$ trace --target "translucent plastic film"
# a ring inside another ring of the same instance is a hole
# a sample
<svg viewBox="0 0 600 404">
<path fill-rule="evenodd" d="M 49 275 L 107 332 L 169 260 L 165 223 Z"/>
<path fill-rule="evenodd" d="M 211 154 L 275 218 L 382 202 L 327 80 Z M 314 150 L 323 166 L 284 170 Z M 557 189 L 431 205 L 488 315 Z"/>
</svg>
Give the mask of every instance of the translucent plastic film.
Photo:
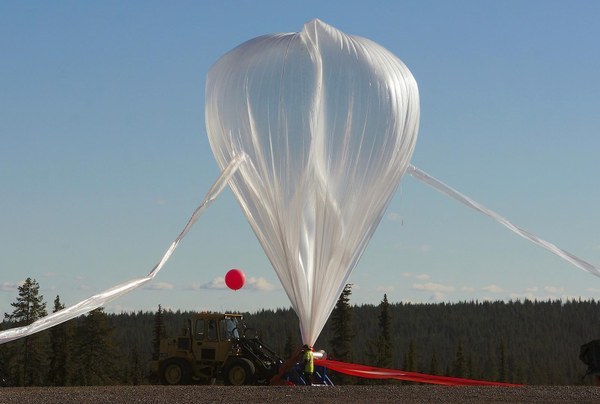
<svg viewBox="0 0 600 404">
<path fill-rule="evenodd" d="M 0 332 L 0 344 L 24 337 L 49 328 L 89 312 L 110 302 L 126 294 L 152 280 L 162 268 L 177 247 L 179 243 L 206 209 L 225 187 L 229 179 L 244 159 L 243 154 L 234 157 L 208 192 L 202 202 L 196 209 L 179 235 L 173 242 L 156 265 L 147 276 L 129 281 L 115 286 L 69 307 L 40 319 L 29 325 L 10 329 Z"/>
<path fill-rule="evenodd" d="M 560 248 L 552 243 L 542 239 L 526 230 L 514 224 L 502 216 L 450 187 L 410 164 L 408 171 L 410 175 L 442 193 L 483 214 L 493 219 L 515 233 L 537 245 L 555 254 L 575 266 L 587 272 L 600 277 L 600 267 L 594 265 L 578 257 L 571 253 Z"/>
<path fill-rule="evenodd" d="M 326 322 L 350 274 L 363 252 L 409 164 L 416 141 L 419 121 L 419 102 L 417 84 L 406 66 L 386 49 L 367 39 L 347 35 L 316 19 L 305 25 L 301 32 L 258 37 L 243 44 L 223 56 L 209 71 L 206 88 L 206 125 L 211 146 L 219 166 L 224 167 L 235 154 L 248 154 L 248 164 L 243 164 L 231 180 L 231 187 L 258 239 L 276 272 L 299 318 L 303 341 L 312 345 Z"/>
</svg>

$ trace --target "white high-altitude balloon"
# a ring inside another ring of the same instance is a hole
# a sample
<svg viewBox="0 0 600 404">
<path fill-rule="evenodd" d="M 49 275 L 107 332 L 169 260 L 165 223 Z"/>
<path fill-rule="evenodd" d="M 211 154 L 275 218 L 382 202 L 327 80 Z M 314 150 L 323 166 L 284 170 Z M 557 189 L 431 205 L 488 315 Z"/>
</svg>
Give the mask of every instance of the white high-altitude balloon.
<svg viewBox="0 0 600 404">
<path fill-rule="evenodd" d="M 410 162 L 417 137 L 419 118 L 419 100 L 417 84 L 407 67 L 395 55 L 368 39 L 347 35 L 317 19 L 306 24 L 301 32 L 262 36 L 244 43 L 220 58 L 209 72 L 206 87 L 206 125 L 211 146 L 219 167 L 224 168 L 234 156 L 245 153 L 249 164 L 242 164 L 230 181 L 230 185 L 260 243 L 273 266 L 299 318 L 303 342 L 313 345 L 329 316 L 350 274 L 363 252 Z"/>
<path fill-rule="evenodd" d="M 418 89 L 411 73 L 394 55 L 367 39 L 346 35 L 318 20 L 308 22 L 300 33 L 263 36 L 247 42 L 227 54 L 214 65 L 208 76 L 206 95 L 206 118 L 209 137 L 214 154 L 223 171 L 179 235 L 147 276 L 120 284 L 26 326 L 0 331 L 0 344 L 36 333 L 102 306 L 152 280 L 165 264 L 179 243 L 228 182 L 233 190 L 299 316 L 304 343 L 313 345 L 401 179 L 405 172 L 442 193 L 487 216 L 524 238 L 544 248 L 583 270 L 600 277 L 600 268 L 514 224 L 502 216 L 409 164 L 417 136 L 419 116 Z"/>
</svg>

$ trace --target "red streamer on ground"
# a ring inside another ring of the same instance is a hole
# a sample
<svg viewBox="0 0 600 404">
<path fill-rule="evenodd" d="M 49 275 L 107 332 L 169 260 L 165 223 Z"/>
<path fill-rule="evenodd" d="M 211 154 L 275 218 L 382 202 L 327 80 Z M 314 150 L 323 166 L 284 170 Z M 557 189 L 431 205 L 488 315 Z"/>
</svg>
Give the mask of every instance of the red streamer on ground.
<svg viewBox="0 0 600 404">
<path fill-rule="evenodd" d="M 372 379 L 392 379 L 423 383 L 452 386 L 503 386 L 507 387 L 523 385 L 517 384 L 494 382 L 453 377 L 449 377 L 397 370 L 373 367 L 364 365 L 348 363 L 330 360 L 315 360 L 315 365 L 324 367 L 337 372 L 353 376 Z"/>
</svg>

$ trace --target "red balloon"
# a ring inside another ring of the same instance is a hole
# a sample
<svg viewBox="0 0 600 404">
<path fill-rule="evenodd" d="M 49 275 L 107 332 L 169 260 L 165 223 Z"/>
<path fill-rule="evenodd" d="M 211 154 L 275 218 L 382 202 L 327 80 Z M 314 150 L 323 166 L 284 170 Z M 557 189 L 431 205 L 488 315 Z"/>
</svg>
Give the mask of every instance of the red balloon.
<svg viewBox="0 0 600 404">
<path fill-rule="evenodd" d="M 233 290 L 237 290 L 243 287 L 245 280 L 245 274 L 241 270 L 237 269 L 232 269 L 227 272 L 225 278 L 225 282 L 228 287 Z"/>
</svg>

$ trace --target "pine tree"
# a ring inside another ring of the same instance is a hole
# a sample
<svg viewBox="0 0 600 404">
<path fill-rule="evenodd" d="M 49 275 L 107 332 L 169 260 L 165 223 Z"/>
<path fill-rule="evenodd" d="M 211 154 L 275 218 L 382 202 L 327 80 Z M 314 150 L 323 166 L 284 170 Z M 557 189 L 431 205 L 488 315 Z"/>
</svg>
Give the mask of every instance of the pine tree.
<svg viewBox="0 0 600 404">
<path fill-rule="evenodd" d="M 383 299 L 380 304 L 379 323 L 379 329 L 380 333 L 377 342 L 377 357 L 376 366 L 379 367 L 388 368 L 392 367 L 393 360 L 391 336 L 391 317 L 389 311 L 389 305 L 387 297 L 385 293 Z"/>
<path fill-rule="evenodd" d="M 50 329 L 50 361 L 48 375 L 48 381 L 50 385 L 59 386 L 63 386 L 68 385 L 70 365 L 70 338 L 72 322 L 68 322 L 57 325 Z M 62 304 L 58 295 L 57 295 L 54 301 L 53 314 L 65 308 L 64 304 Z"/>
<path fill-rule="evenodd" d="M 416 351 L 414 341 L 412 338 L 409 344 L 409 349 L 407 355 L 407 363 L 405 369 L 408 371 L 413 371 L 411 372 L 417 371 L 417 367 Z"/>
<path fill-rule="evenodd" d="M 160 340 L 166 337 L 166 333 L 164 321 L 164 312 L 160 304 L 158 310 L 155 315 L 154 320 L 153 341 L 152 339 L 153 349 L 152 360 L 159 360 L 160 348 Z"/>
<path fill-rule="evenodd" d="M 76 369 L 75 370 L 73 384 L 90 386 L 95 385 L 105 385 L 114 384 L 118 378 L 118 373 L 116 367 L 116 361 L 117 355 L 112 339 L 112 335 L 113 329 L 109 326 L 107 316 L 101 307 L 92 311 L 81 320 L 76 328 L 74 348 Z"/>
<path fill-rule="evenodd" d="M 336 360 L 343 361 L 352 361 L 351 342 L 353 337 L 352 328 L 352 315 L 351 308 L 349 304 L 349 297 L 351 294 L 351 284 L 346 284 L 332 313 L 331 317 L 333 336 L 330 342 L 332 348 L 331 357 Z M 339 376 L 336 381 L 340 384 L 350 382 L 347 377 Z"/>
<path fill-rule="evenodd" d="M 503 340 L 501 340 L 498 349 L 498 382 L 507 382 L 507 369 L 506 352 L 505 345 Z"/>
<path fill-rule="evenodd" d="M 20 345 L 20 350 L 16 350 L 16 357 L 14 356 L 10 362 L 12 363 L 11 370 L 12 379 L 16 381 L 18 385 L 26 386 L 41 385 L 44 383 L 43 376 L 43 370 L 45 363 L 45 358 L 43 346 L 45 341 L 46 333 L 38 333 L 24 338 L 17 343 Z M 23 326 L 28 325 L 41 318 L 47 315 L 46 308 L 46 304 L 43 300 L 43 296 L 39 294 L 39 285 L 37 281 L 28 277 L 22 285 L 18 287 L 18 298 L 11 305 L 14 309 L 12 314 L 5 313 L 5 320 L 13 322 L 15 326 Z"/>
<path fill-rule="evenodd" d="M 351 343 L 353 335 L 352 332 L 352 325 L 351 308 L 349 304 L 349 297 L 351 293 L 351 284 L 347 284 L 343 290 L 333 311 L 331 316 L 333 331 L 333 337 L 330 342 L 332 349 L 332 357 L 336 359 L 334 360 L 345 361 L 351 360 Z"/>
<path fill-rule="evenodd" d="M 133 347 L 132 352 L 131 350 L 129 369 L 130 367 L 130 374 L 127 382 L 128 382 L 134 385 L 138 385 L 142 383 L 143 379 L 143 374 L 141 362 L 139 353 L 136 347 Z"/>
<path fill-rule="evenodd" d="M 9 372 L 9 365 L 11 350 L 9 344 L 0 344 L 0 387 L 5 387 L 10 385 Z M 0 325 L 0 330 L 4 329 Z"/>
<path fill-rule="evenodd" d="M 433 375 L 437 375 L 439 371 L 438 368 L 438 362 L 435 350 L 434 350 L 431 357 L 430 364 L 429 373 Z"/>
<path fill-rule="evenodd" d="M 452 375 L 456 377 L 464 377 L 465 373 L 465 359 L 462 344 L 463 343 L 459 341 L 455 358 L 452 368 Z"/>
<path fill-rule="evenodd" d="M 294 340 L 293 334 L 291 330 L 288 330 L 286 337 L 286 341 L 284 347 L 283 354 L 285 359 L 290 358 L 291 358 L 294 353 L 296 352 L 297 348 L 297 344 Z"/>
<path fill-rule="evenodd" d="M 39 294 L 39 285 L 37 281 L 28 277 L 22 285 L 18 287 L 19 296 L 17 298 L 16 302 L 10 303 L 14 308 L 12 315 L 5 313 L 5 320 L 11 321 L 15 323 L 15 326 L 29 325 L 38 319 L 47 315 L 46 308 L 46 304 L 43 300 L 43 296 Z"/>
<path fill-rule="evenodd" d="M 367 356 L 370 363 L 377 367 L 384 368 L 389 368 L 393 367 L 393 358 L 391 336 L 391 316 L 389 310 L 389 304 L 385 293 L 383 299 L 380 303 L 379 307 L 378 326 L 377 335 L 367 341 Z M 366 379 L 357 381 L 360 384 L 387 384 L 388 380 L 372 380 Z"/>
<path fill-rule="evenodd" d="M 469 378 L 473 378 L 475 374 L 474 368 L 472 355 L 470 354 L 469 354 L 466 359 L 465 366 L 465 372 L 464 377 Z"/>
</svg>

